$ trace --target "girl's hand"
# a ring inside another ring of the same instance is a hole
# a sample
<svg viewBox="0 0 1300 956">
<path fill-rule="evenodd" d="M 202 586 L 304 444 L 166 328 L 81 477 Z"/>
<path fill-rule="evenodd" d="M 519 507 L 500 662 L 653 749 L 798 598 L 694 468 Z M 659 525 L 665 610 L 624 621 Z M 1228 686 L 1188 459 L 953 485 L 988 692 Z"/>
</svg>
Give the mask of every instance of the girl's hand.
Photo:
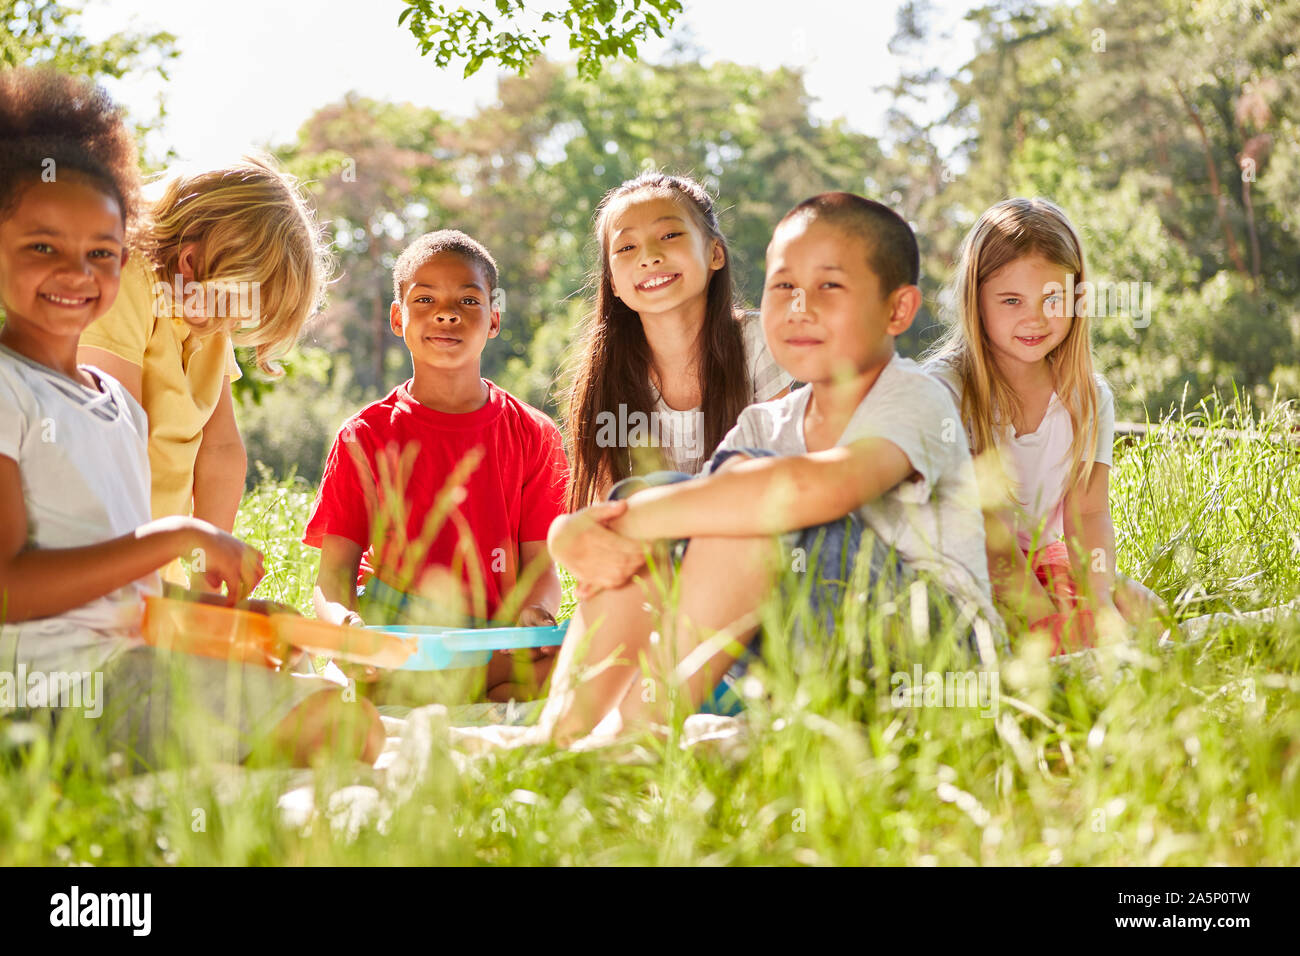
<svg viewBox="0 0 1300 956">
<path fill-rule="evenodd" d="M 264 575 L 263 555 L 256 549 L 205 521 L 192 518 L 188 520 L 191 545 L 182 556 L 202 562 L 204 581 L 214 589 L 219 589 L 223 583 L 226 587 L 226 605 L 231 606 L 251 593 Z"/>
<path fill-rule="evenodd" d="M 644 564 L 643 544 L 613 531 L 606 526 L 626 511 L 627 500 L 598 503 L 571 514 L 555 519 L 548 535 L 548 548 L 553 558 L 567 568 L 579 582 L 588 596 L 596 590 L 618 587 L 626 583 Z"/>
<path fill-rule="evenodd" d="M 333 663 L 348 677 L 359 683 L 373 683 L 380 678 L 380 670 L 376 666 L 355 663 L 334 658 Z M 339 621 L 340 626 L 347 626 L 361 628 L 366 626 L 360 615 L 354 610 L 347 610 Z"/>
<path fill-rule="evenodd" d="M 295 608 L 286 604 L 266 599 L 247 599 L 241 606 L 245 609 L 255 613 L 266 615 L 278 614 L 302 617 L 301 613 Z"/>
</svg>

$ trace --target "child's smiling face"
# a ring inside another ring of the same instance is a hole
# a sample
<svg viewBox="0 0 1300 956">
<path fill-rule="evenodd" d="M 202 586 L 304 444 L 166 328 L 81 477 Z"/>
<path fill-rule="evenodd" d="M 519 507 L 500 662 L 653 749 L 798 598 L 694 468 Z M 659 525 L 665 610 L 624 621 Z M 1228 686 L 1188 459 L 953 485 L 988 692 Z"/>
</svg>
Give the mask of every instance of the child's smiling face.
<svg viewBox="0 0 1300 956">
<path fill-rule="evenodd" d="M 10 215 L 0 222 L 0 299 L 7 314 L 2 340 L 28 355 L 33 348 L 42 355 L 53 355 L 69 348 L 74 353 L 81 331 L 110 307 L 118 292 L 121 269 L 127 258 L 122 211 L 117 201 L 81 176 L 67 175 L 54 182 L 34 182 L 23 190 Z"/>
<path fill-rule="evenodd" d="M 893 338 L 909 327 L 915 310 L 898 293 L 915 287 L 905 286 L 889 294 L 883 294 L 879 277 L 870 266 L 865 241 L 823 221 L 797 217 L 779 225 L 767 252 L 767 269 L 761 311 L 768 347 L 779 364 L 798 380 L 814 384 L 845 380 L 883 367 L 893 355 Z"/>
<path fill-rule="evenodd" d="M 980 286 L 978 295 L 983 327 L 997 361 L 1002 365 L 1009 362 L 1030 365 L 1043 361 L 1067 336 L 1072 322 L 1060 300 L 1063 292 L 1048 291 L 1051 282 L 1063 287 L 1068 269 L 1036 255 L 1014 259 L 989 276 Z"/>
<path fill-rule="evenodd" d="M 639 315 L 661 314 L 679 309 L 694 300 L 704 301 L 712 274 L 725 264 L 725 254 L 721 245 L 704 230 L 681 201 L 662 194 L 646 193 L 629 197 L 611 212 L 606 230 L 605 253 L 608 257 L 611 282 L 615 295 Z"/>
<path fill-rule="evenodd" d="M 444 370 L 461 369 L 471 362 L 477 363 L 488 338 L 495 337 L 500 329 L 500 314 L 492 309 L 489 280 L 479 264 L 454 251 L 445 251 L 432 256 L 415 270 L 400 303 L 393 303 L 389 314 L 392 331 L 404 340 L 416 364 Z"/>
</svg>

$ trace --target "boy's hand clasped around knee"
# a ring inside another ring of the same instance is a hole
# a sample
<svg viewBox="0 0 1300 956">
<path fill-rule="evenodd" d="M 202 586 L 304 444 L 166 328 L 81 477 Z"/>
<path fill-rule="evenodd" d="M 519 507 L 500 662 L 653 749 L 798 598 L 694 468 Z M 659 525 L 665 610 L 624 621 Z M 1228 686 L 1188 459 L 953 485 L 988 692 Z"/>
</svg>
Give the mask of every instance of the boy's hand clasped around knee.
<svg viewBox="0 0 1300 956">
<path fill-rule="evenodd" d="M 608 527 L 608 523 L 623 514 L 627 507 L 626 499 L 599 503 L 556 519 L 552 524 L 548 536 L 548 548 L 554 560 L 563 565 L 578 580 L 578 598 L 586 598 L 602 589 L 621 587 L 645 564 L 643 543 L 619 534 Z"/>
</svg>

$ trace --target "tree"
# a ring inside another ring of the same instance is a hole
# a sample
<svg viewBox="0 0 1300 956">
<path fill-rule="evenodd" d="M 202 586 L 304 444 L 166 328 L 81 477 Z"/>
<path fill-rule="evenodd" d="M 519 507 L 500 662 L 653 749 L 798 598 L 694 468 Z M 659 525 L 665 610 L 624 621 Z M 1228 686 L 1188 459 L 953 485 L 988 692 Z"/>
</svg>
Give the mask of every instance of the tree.
<svg viewBox="0 0 1300 956">
<path fill-rule="evenodd" d="M 946 161 L 967 168 L 946 180 L 920 212 L 919 234 L 950 262 L 962 230 L 989 204 L 1010 195 L 1047 195 L 1067 210 L 1082 235 L 1093 276 L 1149 283 L 1157 311 L 1135 323 L 1129 316 L 1095 322 L 1100 365 L 1115 386 L 1121 414 L 1141 416 L 1177 405 L 1187 384 L 1195 397 L 1236 384 L 1266 400 L 1276 384 L 1293 398 L 1300 373 L 1294 358 L 1300 314 L 1300 235 L 1293 222 L 1300 198 L 1300 131 L 1294 122 L 1300 87 L 1295 67 L 1300 11 L 1293 5 L 1227 0 L 1189 4 L 1165 0 L 1044 4 L 1023 0 L 999 0 L 966 14 L 979 27 L 975 56 L 957 69 L 902 78 L 899 93 L 918 98 L 946 85 L 954 103 L 946 118 L 928 128 L 900 126 L 903 150 L 923 157 L 940 137 L 961 139 Z M 926 3 L 906 4 L 895 43 L 924 40 Z"/>
<path fill-rule="evenodd" d="M 444 201 L 456 188 L 453 170 L 461 147 L 452 125 L 435 111 L 406 104 L 387 104 L 349 94 L 342 102 L 319 109 L 300 129 L 297 143 L 279 153 L 289 169 L 312 186 L 321 219 L 328 222 L 335 248 L 345 267 L 345 276 L 331 297 L 331 322 L 322 327 L 326 344 L 339 349 L 346 344 L 358 382 L 365 389 L 379 389 L 387 379 L 386 362 L 391 336 L 387 320 L 392 295 L 391 272 L 395 259 L 410 238 L 423 232 L 428 224 L 445 219 Z"/>
<path fill-rule="evenodd" d="M 174 34 L 162 31 L 150 32 L 120 31 L 94 44 L 81 35 L 80 7 L 55 0 L 0 0 L 0 69 L 40 64 L 48 64 L 66 73 L 96 77 L 122 78 L 131 75 L 155 73 L 164 80 L 168 79 L 167 65 L 179 55 Z M 159 126 L 165 115 L 165 106 L 160 101 L 157 115 L 147 118 L 135 117 L 138 132 L 143 133 Z"/>
<path fill-rule="evenodd" d="M 873 138 L 813 118 L 801 73 L 723 63 L 615 64 L 593 81 L 580 80 L 570 68 L 540 59 L 525 78 L 506 76 L 499 83 L 498 100 L 462 122 L 407 104 L 389 104 L 352 96 L 321 109 L 302 126 L 295 144 L 280 157 L 311 185 L 320 220 L 330 223 L 341 268 L 325 313 L 312 327 L 308 339 L 329 351 L 330 363 L 319 375 L 294 376 L 275 388 L 277 415 L 293 405 L 288 393 L 301 389 L 298 405 L 341 408 L 339 381 L 347 382 L 358 405 L 385 392 L 407 374 L 406 356 L 387 330 L 393 260 L 402 247 L 426 230 L 460 228 L 483 242 L 497 259 L 504 308 L 501 336 L 489 342 L 483 357 L 483 374 L 535 405 L 556 412 L 556 386 L 578 322 L 590 305 L 585 283 L 597 263 L 592 233 L 592 216 L 604 192 L 650 167 L 696 176 L 718 195 L 721 224 L 728 238 L 742 299 L 752 306 L 760 296 L 764 253 L 773 225 L 794 203 L 828 188 L 901 195 L 909 190 L 901 166 L 887 162 Z M 326 435 L 299 435 L 264 454 L 250 439 L 250 457 L 289 462 L 296 451 L 326 444 Z M 246 431 L 269 413 L 241 404 Z M 311 478 L 321 463 L 310 458 L 299 463 L 299 473 Z M 340 420 L 303 424 L 333 433 Z M 315 360 L 308 354 L 288 359 L 306 369 Z"/>
<path fill-rule="evenodd" d="M 553 30 L 562 26 L 569 33 L 569 48 L 578 53 L 578 75 L 589 80 L 598 76 L 606 61 L 623 55 L 636 60 L 638 44 L 652 33 L 661 38 L 683 8 L 679 0 L 569 0 L 536 16 L 534 25 L 526 26 L 517 22 L 525 15 L 525 0 L 493 0 L 497 21 L 480 10 L 435 4 L 430 0 L 403 0 L 406 5 L 398 17 L 398 24 L 406 23 L 424 55 L 434 51 L 434 62 L 441 69 L 457 58 L 465 59 L 464 76 L 471 76 L 489 59 L 522 75 L 538 59 Z"/>
</svg>

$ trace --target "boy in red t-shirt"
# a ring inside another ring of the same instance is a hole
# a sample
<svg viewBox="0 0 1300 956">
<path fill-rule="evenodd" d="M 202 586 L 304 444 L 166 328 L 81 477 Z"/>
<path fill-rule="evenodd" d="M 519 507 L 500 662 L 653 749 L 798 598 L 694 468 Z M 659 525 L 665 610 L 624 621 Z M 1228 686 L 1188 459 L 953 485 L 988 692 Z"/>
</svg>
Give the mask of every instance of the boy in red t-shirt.
<svg viewBox="0 0 1300 956">
<path fill-rule="evenodd" d="M 559 431 L 550 418 L 480 376 L 480 357 L 487 340 L 500 332 L 500 312 L 493 307 L 498 269 L 487 249 L 462 232 L 445 230 L 422 236 L 405 249 L 394 267 L 395 300 L 390 309 L 391 330 L 403 339 L 413 358 L 413 378 L 345 422 L 329 454 L 320 488 L 302 540 L 322 551 L 313 602 L 320 620 L 362 626 L 357 592 L 372 623 L 452 624 L 501 620 L 526 626 L 554 625 L 562 586 L 545 547 L 549 524 L 563 512 L 569 470 Z M 532 696 L 551 669 L 554 647 L 527 655 L 520 669 L 511 653 L 493 655 L 486 677 L 489 700 Z"/>
</svg>

